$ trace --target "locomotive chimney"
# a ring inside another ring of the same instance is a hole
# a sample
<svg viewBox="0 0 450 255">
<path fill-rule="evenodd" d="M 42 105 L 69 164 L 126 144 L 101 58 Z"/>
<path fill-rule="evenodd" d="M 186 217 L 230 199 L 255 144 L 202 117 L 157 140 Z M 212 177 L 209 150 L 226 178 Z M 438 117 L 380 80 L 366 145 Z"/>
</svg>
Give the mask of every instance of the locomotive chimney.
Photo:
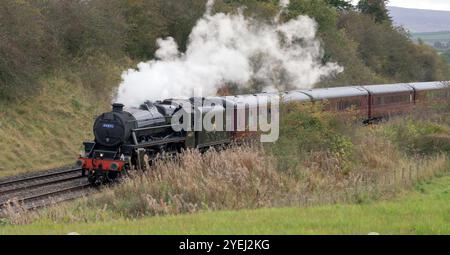
<svg viewBox="0 0 450 255">
<path fill-rule="evenodd" d="M 123 104 L 119 103 L 114 103 L 112 106 L 113 113 L 114 112 L 123 112 L 124 106 Z"/>
</svg>

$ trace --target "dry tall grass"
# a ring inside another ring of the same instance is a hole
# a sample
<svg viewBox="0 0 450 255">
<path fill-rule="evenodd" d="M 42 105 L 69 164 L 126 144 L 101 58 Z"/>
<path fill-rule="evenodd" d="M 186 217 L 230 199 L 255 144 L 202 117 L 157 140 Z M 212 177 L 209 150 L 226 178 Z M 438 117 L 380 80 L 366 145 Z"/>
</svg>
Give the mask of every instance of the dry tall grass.
<svg viewBox="0 0 450 255">
<path fill-rule="evenodd" d="M 275 159 L 265 155 L 261 149 L 252 147 L 239 147 L 221 152 L 212 151 L 202 154 L 197 151 L 187 151 L 177 160 L 166 162 L 159 162 L 152 171 L 124 181 L 121 185 L 107 190 L 96 198 L 88 202 L 93 205 L 106 205 L 110 209 L 128 216 L 171 214 L 194 212 L 205 209 L 210 210 L 252 208 L 264 206 L 270 206 L 284 204 L 288 194 L 297 190 L 297 182 L 276 171 L 273 163 Z"/>
<path fill-rule="evenodd" d="M 263 147 L 240 147 L 221 152 L 212 151 L 202 154 L 196 151 L 187 151 L 181 156 L 179 161 L 159 162 L 152 171 L 125 180 L 118 186 L 107 188 L 100 193 L 76 202 L 50 208 L 42 211 L 28 212 L 21 210 L 9 210 L 9 221 L 15 224 L 26 224 L 42 218 L 58 222 L 94 222 L 114 218 L 132 218 L 144 216 L 192 213 L 203 210 L 235 210 L 265 207 L 310 206 L 339 203 L 361 203 L 376 199 L 386 199 L 391 197 L 398 191 L 410 187 L 419 181 L 429 179 L 438 174 L 450 170 L 450 162 L 447 156 L 442 154 L 419 159 L 408 158 L 399 154 L 393 153 L 394 146 L 369 139 L 368 143 L 373 143 L 365 149 L 379 149 L 362 158 L 360 168 L 348 172 L 341 169 L 339 159 L 325 153 L 315 153 L 293 172 L 277 171 L 276 166 L 276 159 L 265 153 Z"/>
</svg>

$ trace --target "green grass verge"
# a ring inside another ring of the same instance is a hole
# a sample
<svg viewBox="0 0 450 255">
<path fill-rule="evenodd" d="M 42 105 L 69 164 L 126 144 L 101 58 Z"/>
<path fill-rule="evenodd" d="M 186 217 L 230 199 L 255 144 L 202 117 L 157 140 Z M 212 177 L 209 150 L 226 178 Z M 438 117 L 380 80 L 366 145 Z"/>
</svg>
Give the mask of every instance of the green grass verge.
<svg viewBox="0 0 450 255">
<path fill-rule="evenodd" d="M 93 224 L 58 224 L 44 221 L 24 226 L 14 226 L 6 225 L 0 226 L 0 234 L 66 234 L 73 231 L 83 234 L 364 234 L 371 232 L 378 232 L 382 234 L 450 234 L 450 175 L 448 174 L 430 182 L 418 184 L 413 192 L 399 196 L 396 200 L 357 205 L 340 205 L 306 208 L 289 208 L 250 210 L 234 212 L 208 212 L 190 215 L 159 217 L 152 217 L 135 220 L 119 220 L 100 222 Z"/>
</svg>

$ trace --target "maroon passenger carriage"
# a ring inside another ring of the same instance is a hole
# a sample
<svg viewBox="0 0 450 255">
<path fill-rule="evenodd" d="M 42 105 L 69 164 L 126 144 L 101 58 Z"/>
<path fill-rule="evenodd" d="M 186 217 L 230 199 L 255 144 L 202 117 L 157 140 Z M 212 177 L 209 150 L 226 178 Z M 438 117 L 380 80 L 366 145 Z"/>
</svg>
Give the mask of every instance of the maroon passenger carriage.
<svg viewBox="0 0 450 255">
<path fill-rule="evenodd" d="M 286 92 L 283 95 L 285 102 L 297 101 L 298 102 L 327 102 L 325 110 L 337 112 L 348 112 L 349 109 L 354 109 L 359 117 L 365 120 L 366 123 L 390 118 L 390 117 L 407 113 L 413 111 L 416 106 L 428 106 L 432 104 L 447 103 L 450 96 L 450 91 L 448 82 L 425 82 L 423 83 L 410 83 L 379 85 L 355 86 L 328 88 L 324 88 Z"/>
<path fill-rule="evenodd" d="M 369 93 L 369 109 L 368 120 L 375 120 L 388 119 L 393 116 L 403 114 L 412 111 L 414 106 L 414 89 L 406 84 L 393 84 L 389 85 L 379 85 L 363 86 Z"/>
<path fill-rule="evenodd" d="M 449 88 L 448 83 L 438 82 L 423 82 L 421 83 L 412 83 L 407 85 L 411 86 L 415 91 L 415 98 L 414 98 L 416 105 L 423 106 L 430 106 L 431 104 L 442 103 L 447 103 L 448 98 L 450 98 L 450 92 Z"/>
<path fill-rule="evenodd" d="M 369 111 L 369 95 L 368 91 L 360 87 L 354 86 L 352 87 L 344 87 L 328 88 L 305 90 L 300 90 L 299 92 L 303 93 L 311 98 L 313 102 L 320 101 L 326 101 L 327 103 L 324 110 L 340 113 L 349 112 L 349 110 L 353 109 L 358 117 L 363 119 L 367 118 Z"/>
</svg>

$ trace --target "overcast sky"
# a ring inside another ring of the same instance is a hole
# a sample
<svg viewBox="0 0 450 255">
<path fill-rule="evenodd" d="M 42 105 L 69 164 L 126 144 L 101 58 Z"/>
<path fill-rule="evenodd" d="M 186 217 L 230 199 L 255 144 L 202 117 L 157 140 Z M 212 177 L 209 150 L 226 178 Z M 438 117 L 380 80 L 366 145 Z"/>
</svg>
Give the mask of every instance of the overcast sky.
<svg viewBox="0 0 450 255">
<path fill-rule="evenodd" d="M 423 9 L 440 10 L 445 10 L 450 11 L 450 0 L 390 0 L 389 6 L 395 6 L 409 8 Z M 353 0 L 353 2 L 357 3 L 359 1 L 357 0 Z"/>
</svg>

